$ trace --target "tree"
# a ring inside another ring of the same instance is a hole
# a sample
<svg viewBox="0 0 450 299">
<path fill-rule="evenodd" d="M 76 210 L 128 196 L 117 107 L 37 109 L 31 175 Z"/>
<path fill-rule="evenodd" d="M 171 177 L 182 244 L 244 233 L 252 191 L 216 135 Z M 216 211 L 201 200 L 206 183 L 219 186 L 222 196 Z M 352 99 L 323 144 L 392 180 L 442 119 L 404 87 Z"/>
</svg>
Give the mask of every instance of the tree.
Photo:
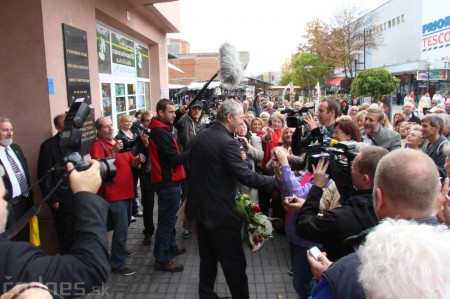
<svg viewBox="0 0 450 299">
<path fill-rule="evenodd" d="M 382 68 L 376 69 L 369 69 L 359 72 L 357 76 L 353 81 L 351 85 L 351 91 L 356 97 L 365 96 L 372 96 L 375 101 L 380 101 L 383 95 L 387 95 L 395 91 L 399 85 L 400 81 L 399 79 L 389 73 L 386 69 Z"/>
<path fill-rule="evenodd" d="M 282 77 L 280 81 L 280 85 L 286 85 L 291 82 L 295 85 L 300 86 L 305 90 L 309 90 L 308 91 L 314 87 L 316 82 L 318 81 L 323 83 L 323 77 L 325 73 L 329 68 L 328 66 L 321 63 L 320 59 L 317 55 L 310 53 L 306 52 L 302 52 L 293 57 L 288 67 L 284 63 L 282 70 Z M 313 66 L 308 72 L 307 66 Z"/>
<path fill-rule="evenodd" d="M 317 19 L 310 20 L 305 28 L 306 34 L 302 37 L 307 41 L 299 45 L 297 49 L 299 52 L 306 51 L 318 55 L 323 63 L 338 68 L 342 68 L 346 78 L 354 78 L 354 57 L 355 53 L 364 53 L 372 49 L 376 49 L 382 42 L 380 30 L 373 30 L 372 25 L 377 16 L 373 13 L 367 14 L 358 6 L 349 7 L 345 5 L 341 5 L 332 18 L 329 24 Z"/>
</svg>

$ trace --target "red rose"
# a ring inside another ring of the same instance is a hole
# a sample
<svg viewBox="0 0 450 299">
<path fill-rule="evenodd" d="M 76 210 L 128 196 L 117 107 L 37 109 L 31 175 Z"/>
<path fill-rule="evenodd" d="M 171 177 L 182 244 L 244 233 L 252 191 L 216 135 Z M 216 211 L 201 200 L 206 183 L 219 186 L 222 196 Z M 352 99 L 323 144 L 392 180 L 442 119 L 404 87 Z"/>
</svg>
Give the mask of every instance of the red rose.
<svg viewBox="0 0 450 299">
<path fill-rule="evenodd" d="M 255 244 L 256 245 L 263 242 L 262 241 L 262 240 L 260 236 L 259 235 L 255 235 L 253 238 L 253 240 Z"/>
<path fill-rule="evenodd" d="M 261 210 L 259 206 L 258 205 L 254 205 L 252 208 L 253 212 L 257 213 L 261 212 Z"/>
</svg>

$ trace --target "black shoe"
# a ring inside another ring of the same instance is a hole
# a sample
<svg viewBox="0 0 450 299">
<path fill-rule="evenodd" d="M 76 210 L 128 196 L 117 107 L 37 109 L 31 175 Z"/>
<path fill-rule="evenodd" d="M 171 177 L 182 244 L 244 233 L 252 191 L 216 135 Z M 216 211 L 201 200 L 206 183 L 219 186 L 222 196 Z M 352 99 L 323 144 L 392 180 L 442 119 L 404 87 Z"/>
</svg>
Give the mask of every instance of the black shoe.
<svg viewBox="0 0 450 299">
<path fill-rule="evenodd" d="M 127 250 L 126 253 L 126 254 L 128 257 L 133 256 L 136 254 L 135 252 L 131 250 Z"/>
<path fill-rule="evenodd" d="M 152 236 L 145 236 L 143 242 L 144 245 L 146 246 L 150 246 L 152 242 L 151 237 Z"/>
<path fill-rule="evenodd" d="M 126 267 L 122 269 L 112 269 L 113 272 L 120 275 L 125 276 L 131 276 L 136 274 L 137 273 L 133 270 L 129 268 Z"/>
</svg>

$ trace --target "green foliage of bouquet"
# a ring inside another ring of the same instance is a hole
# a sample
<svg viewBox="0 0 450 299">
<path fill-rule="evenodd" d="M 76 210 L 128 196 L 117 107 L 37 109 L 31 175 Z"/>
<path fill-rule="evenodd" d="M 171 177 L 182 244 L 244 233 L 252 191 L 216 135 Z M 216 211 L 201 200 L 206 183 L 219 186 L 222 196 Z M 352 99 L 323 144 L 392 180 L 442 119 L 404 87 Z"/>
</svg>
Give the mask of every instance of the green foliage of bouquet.
<svg viewBox="0 0 450 299">
<path fill-rule="evenodd" d="M 266 240 L 272 237 L 273 227 L 272 229 L 272 224 L 266 215 L 262 214 L 260 207 L 251 200 L 247 194 L 242 194 L 238 193 L 235 200 L 237 210 L 244 223 L 244 224 L 248 231 L 249 235 L 249 240 L 252 246 L 252 251 L 256 251 L 260 249 Z"/>
</svg>

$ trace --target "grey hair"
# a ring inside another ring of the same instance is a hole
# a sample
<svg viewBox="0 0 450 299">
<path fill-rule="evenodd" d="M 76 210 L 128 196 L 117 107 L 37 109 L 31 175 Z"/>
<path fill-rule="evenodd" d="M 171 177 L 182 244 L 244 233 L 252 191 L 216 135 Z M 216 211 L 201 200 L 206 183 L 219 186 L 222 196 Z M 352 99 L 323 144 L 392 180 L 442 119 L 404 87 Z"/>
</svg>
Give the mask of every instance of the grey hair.
<svg viewBox="0 0 450 299">
<path fill-rule="evenodd" d="M 237 116 L 239 108 L 243 109 L 242 108 L 242 104 L 237 102 L 233 100 L 225 100 L 220 106 L 217 113 L 217 120 L 222 121 L 226 120 L 227 116 L 230 112 L 233 116 L 233 117 Z"/>
<path fill-rule="evenodd" d="M 425 122 L 423 121 L 427 121 L 430 123 L 431 127 L 435 127 L 439 126 L 439 134 L 442 134 L 444 129 L 444 122 L 443 118 L 436 114 L 427 114 L 421 119 L 421 123 Z"/>
<path fill-rule="evenodd" d="M 9 118 L 4 117 L 0 117 L 0 122 L 10 122 Z"/>
</svg>

